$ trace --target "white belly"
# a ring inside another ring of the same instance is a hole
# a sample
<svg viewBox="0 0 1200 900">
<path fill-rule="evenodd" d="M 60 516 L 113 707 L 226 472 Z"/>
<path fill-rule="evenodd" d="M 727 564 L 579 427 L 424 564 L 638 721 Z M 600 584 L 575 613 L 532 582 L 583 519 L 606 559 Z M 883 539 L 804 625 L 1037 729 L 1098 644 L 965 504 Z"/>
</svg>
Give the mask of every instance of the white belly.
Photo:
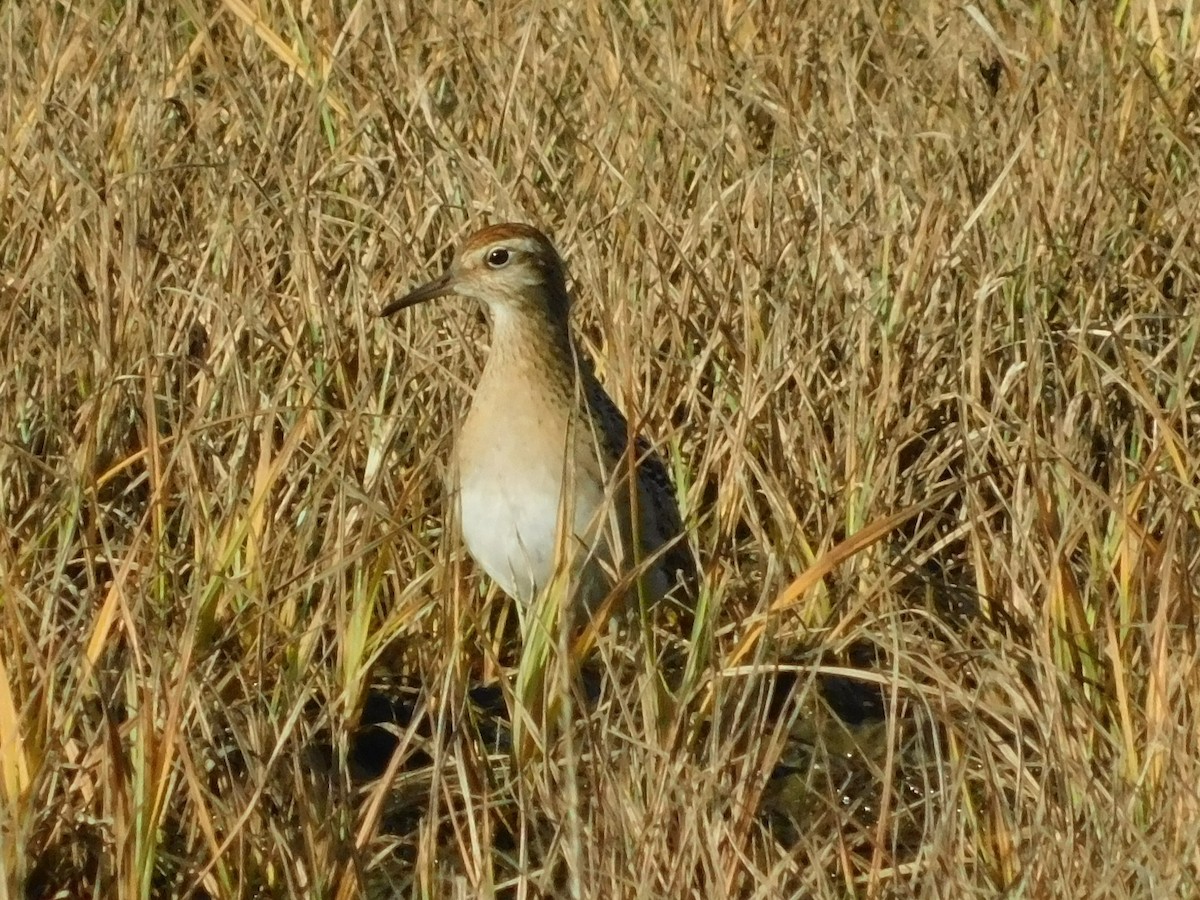
<svg viewBox="0 0 1200 900">
<path fill-rule="evenodd" d="M 597 513 L 604 503 L 600 485 L 575 484 L 571 532 L 560 539 L 559 518 L 562 507 L 563 459 L 536 458 L 535 454 L 515 455 L 523 464 L 513 466 L 514 454 L 498 446 L 496 452 L 474 457 L 470 472 L 459 472 L 459 513 L 464 542 L 472 557 L 506 594 L 524 603 L 530 603 L 552 578 L 561 540 L 568 541 L 562 550 L 569 554 L 577 575 L 598 533 Z"/>
</svg>

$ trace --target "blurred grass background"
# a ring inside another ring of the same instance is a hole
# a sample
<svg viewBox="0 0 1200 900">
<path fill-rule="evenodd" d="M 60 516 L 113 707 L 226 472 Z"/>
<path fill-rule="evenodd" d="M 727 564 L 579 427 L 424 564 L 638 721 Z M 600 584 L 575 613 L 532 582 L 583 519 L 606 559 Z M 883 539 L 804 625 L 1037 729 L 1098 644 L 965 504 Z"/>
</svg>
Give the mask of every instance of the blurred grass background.
<svg viewBox="0 0 1200 900">
<path fill-rule="evenodd" d="M 0 7 L 0 524 L 0 896 L 1126 897 L 1186 896 L 1200 892 L 1200 696 L 1195 603 L 1200 556 L 1200 251 L 1200 28 L 1192 3 L 665 3 L 123 4 L 109 1 Z M 467 230 L 509 218 L 542 226 L 565 255 L 577 297 L 575 323 L 609 390 L 670 461 L 703 567 L 710 612 L 699 691 L 679 701 L 691 730 L 667 741 L 614 693 L 576 718 L 536 773 L 517 773 L 467 697 L 513 662 L 512 611 L 463 556 L 442 485 L 451 442 L 487 345 L 479 311 L 453 302 L 385 325 L 372 317 L 382 300 L 430 275 Z M 355 729 L 373 702 L 408 690 L 378 779 L 355 773 Z M 830 715 L 832 686 L 875 691 L 873 716 Z"/>
</svg>

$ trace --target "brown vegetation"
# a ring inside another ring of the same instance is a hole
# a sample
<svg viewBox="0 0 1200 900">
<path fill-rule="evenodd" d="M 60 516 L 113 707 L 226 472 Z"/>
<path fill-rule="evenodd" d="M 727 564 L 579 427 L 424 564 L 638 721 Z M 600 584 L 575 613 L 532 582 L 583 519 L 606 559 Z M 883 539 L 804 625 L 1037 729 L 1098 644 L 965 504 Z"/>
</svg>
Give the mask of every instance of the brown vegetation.
<svg viewBox="0 0 1200 900">
<path fill-rule="evenodd" d="M 839 4 L 501 3 L 148 5 L 10 3 L 0 15 L 0 586 L 0 896 L 578 896 L 582 897 L 1185 896 L 1200 892 L 1200 687 L 1194 606 L 1200 560 L 1200 57 L 1187 4 Z M 645 712 L 650 673 L 609 636 L 597 648 L 601 678 L 534 765 L 514 767 L 505 736 L 514 616 L 463 556 L 441 485 L 450 445 L 488 334 L 476 310 L 451 303 L 386 324 L 372 317 L 382 301 L 439 269 L 439 257 L 472 227 L 513 218 L 544 227 L 566 257 L 577 297 L 575 321 L 607 387 L 670 463 L 704 568 L 705 601 L 666 725 Z"/>
</svg>

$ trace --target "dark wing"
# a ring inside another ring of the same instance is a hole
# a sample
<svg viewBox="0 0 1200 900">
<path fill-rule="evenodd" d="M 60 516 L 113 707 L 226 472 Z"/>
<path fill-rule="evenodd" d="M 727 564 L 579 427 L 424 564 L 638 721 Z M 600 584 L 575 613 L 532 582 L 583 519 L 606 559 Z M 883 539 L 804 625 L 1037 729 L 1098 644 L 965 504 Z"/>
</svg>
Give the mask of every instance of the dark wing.
<svg viewBox="0 0 1200 900">
<path fill-rule="evenodd" d="M 694 557 L 684 529 L 676 500 L 675 487 L 663 462 L 643 436 L 639 435 L 636 440 L 638 459 L 637 468 L 639 480 L 644 482 L 642 494 L 660 498 L 660 502 L 654 504 L 654 515 L 661 546 L 666 546 L 662 564 L 674 584 L 680 585 L 684 593 L 679 598 L 691 605 L 695 600 L 698 587 L 698 574 Z"/>
<path fill-rule="evenodd" d="M 671 593 L 690 606 L 694 601 L 698 584 L 697 568 L 679 513 L 674 486 L 666 467 L 645 438 L 638 434 L 635 443 L 635 461 L 643 528 L 654 532 L 641 535 L 648 548 L 656 551 L 665 547 L 660 564 L 668 576 Z M 621 461 L 627 451 L 629 429 L 626 418 L 596 380 L 590 369 L 583 374 L 588 402 L 595 420 L 614 424 L 613 428 L 602 436 L 612 457 Z M 682 592 L 675 590 L 676 586 L 682 587 Z"/>
</svg>

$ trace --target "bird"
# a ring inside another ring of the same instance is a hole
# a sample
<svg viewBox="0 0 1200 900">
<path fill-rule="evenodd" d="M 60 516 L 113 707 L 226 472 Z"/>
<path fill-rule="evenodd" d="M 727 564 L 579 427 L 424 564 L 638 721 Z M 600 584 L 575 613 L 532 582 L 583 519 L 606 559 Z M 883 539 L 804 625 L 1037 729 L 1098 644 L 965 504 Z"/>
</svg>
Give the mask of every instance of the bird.
<svg viewBox="0 0 1200 900">
<path fill-rule="evenodd" d="M 598 381 L 593 363 L 573 339 L 569 325 L 570 302 L 563 260 L 546 234 L 529 225 L 505 222 L 480 229 L 461 242 L 448 268 L 439 277 L 386 304 L 377 314 L 383 318 L 437 298 L 455 296 L 477 300 L 486 309 L 491 327 L 491 347 L 455 444 L 449 491 L 458 505 L 458 520 L 467 552 L 523 612 L 565 571 L 570 615 L 595 615 L 622 585 L 628 597 L 640 578 L 642 596 L 655 603 L 668 596 L 687 609 L 695 588 L 697 573 L 668 471 L 643 436 L 631 436 L 627 419 Z"/>
</svg>

